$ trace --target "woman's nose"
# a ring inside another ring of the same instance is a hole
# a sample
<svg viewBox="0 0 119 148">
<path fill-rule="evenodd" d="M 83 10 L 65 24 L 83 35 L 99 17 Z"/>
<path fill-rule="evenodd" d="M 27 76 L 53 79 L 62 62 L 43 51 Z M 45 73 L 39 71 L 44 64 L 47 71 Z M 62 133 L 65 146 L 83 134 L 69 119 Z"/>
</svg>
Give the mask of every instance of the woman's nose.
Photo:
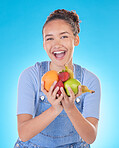
<svg viewBox="0 0 119 148">
<path fill-rule="evenodd" d="M 60 41 L 60 39 L 59 38 L 55 38 L 54 41 L 57 45 Z"/>
<path fill-rule="evenodd" d="M 61 46 L 61 42 L 60 39 L 55 39 L 54 42 L 54 46 L 57 48 Z"/>
</svg>

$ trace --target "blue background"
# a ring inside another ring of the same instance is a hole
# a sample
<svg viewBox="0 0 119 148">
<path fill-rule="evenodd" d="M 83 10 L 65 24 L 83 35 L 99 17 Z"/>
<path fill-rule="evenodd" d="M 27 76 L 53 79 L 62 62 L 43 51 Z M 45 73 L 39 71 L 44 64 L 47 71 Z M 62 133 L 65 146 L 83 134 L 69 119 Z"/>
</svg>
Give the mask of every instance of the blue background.
<svg viewBox="0 0 119 148">
<path fill-rule="evenodd" d="M 96 74 L 99 78 L 101 82 L 101 88 L 102 92 L 100 114 L 100 118 L 97 137 L 96 141 L 92 144 L 92 148 L 119 148 L 119 114 L 119 94 L 118 96 L 119 89 L 118 85 L 119 81 L 118 75 L 119 75 L 119 19 L 119 0 L 98 0 L 100 1 L 92 0 L 66 0 L 54 1 L 46 0 L 42 1 L 38 0 L 11 0 L 13 1 L 5 0 L 1 0 L 0 3 L 0 148 L 12 148 L 18 136 L 17 129 L 17 119 L 16 115 L 17 103 L 17 89 L 18 79 L 21 72 L 26 68 L 34 64 L 38 61 L 49 60 L 49 59 L 43 48 L 42 31 L 42 27 L 48 15 L 54 10 L 59 8 L 63 8 L 69 10 L 76 10 L 76 11 L 82 21 L 81 25 L 80 42 L 79 46 L 75 48 L 73 62 L 79 64 L 84 67 Z"/>
</svg>

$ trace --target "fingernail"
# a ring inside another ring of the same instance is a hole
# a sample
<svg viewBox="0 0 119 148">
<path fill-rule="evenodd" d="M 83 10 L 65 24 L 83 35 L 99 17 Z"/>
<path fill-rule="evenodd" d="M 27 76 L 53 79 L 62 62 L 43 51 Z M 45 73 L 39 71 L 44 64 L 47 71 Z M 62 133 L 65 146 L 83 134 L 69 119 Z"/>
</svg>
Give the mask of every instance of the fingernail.
<svg viewBox="0 0 119 148">
<path fill-rule="evenodd" d="M 45 81 L 41 81 L 41 84 L 45 83 L 43 82 Z"/>
<path fill-rule="evenodd" d="M 71 90 L 70 86 L 69 88 L 68 86 L 68 90 Z"/>
<path fill-rule="evenodd" d="M 63 94 L 61 93 L 62 98 L 63 96 Z"/>
<path fill-rule="evenodd" d="M 58 81 L 54 81 L 54 84 L 58 83 L 56 82 Z"/>
<path fill-rule="evenodd" d="M 79 85 L 79 88 L 81 88 L 81 85 Z"/>
<path fill-rule="evenodd" d="M 59 89 L 58 85 L 56 89 Z"/>
<path fill-rule="evenodd" d="M 60 90 L 63 90 L 63 87 L 60 87 Z"/>
</svg>

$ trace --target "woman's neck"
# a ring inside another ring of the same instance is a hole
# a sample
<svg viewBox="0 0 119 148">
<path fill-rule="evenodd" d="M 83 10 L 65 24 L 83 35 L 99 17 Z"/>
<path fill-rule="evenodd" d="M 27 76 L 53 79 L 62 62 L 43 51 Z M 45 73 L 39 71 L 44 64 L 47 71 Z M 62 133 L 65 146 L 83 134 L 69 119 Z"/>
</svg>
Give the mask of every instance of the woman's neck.
<svg viewBox="0 0 119 148">
<path fill-rule="evenodd" d="M 54 70 L 58 72 L 63 71 L 61 70 L 65 69 L 65 65 L 62 66 L 58 65 L 57 65 L 51 61 L 50 64 L 50 70 Z M 73 65 L 72 61 L 71 61 L 67 64 L 69 68 L 73 71 L 74 69 L 73 70 Z"/>
</svg>

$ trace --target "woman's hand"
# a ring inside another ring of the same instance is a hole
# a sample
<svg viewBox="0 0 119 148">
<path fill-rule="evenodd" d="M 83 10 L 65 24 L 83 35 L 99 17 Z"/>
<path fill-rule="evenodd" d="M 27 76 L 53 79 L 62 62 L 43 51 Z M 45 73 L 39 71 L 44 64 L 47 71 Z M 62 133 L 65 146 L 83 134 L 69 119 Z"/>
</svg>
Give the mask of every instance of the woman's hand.
<svg viewBox="0 0 119 148">
<path fill-rule="evenodd" d="M 70 87 L 69 86 L 68 90 L 70 94 L 70 97 L 67 96 L 63 88 L 60 89 L 63 95 L 63 99 L 64 98 L 61 102 L 63 107 L 65 111 L 66 112 L 70 112 L 73 107 L 75 106 L 74 102 L 76 98 L 82 94 L 82 90 L 80 85 L 79 85 L 78 89 L 78 93 L 76 96 Z"/>
<path fill-rule="evenodd" d="M 57 93 L 59 89 L 59 87 L 56 87 L 54 90 L 55 84 L 56 86 L 57 81 L 54 82 L 50 88 L 49 93 L 44 87 L 44 81 L 42 81 L 41 84 L 41 90 L 47 97 L 49 102 L 52 106 L 55 111 L 59 113 L 63 110 L 63 106 L 62 106 L 61 102 L 63 98 L 63 97 L 62 93 L 59 97 L 59 95 L 57 95 Z"/>
</svg>

